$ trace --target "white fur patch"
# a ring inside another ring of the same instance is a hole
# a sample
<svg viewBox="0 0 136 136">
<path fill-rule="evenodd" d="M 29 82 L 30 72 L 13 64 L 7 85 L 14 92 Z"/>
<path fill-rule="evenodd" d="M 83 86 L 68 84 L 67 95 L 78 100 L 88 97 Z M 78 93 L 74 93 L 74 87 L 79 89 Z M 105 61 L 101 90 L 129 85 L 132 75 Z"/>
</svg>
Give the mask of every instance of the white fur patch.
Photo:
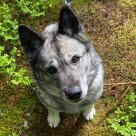
<svg viewBox="0 0 136 136">
<path fill-rule="evenodd" d="M 94 89 L 98 89 L 96 88 L 101 85 L 103 82 L 103 70 L 102 66 L 99 66 L 99 70 L 98 70 L 96 78 L 95 78 L 93 83 L 92 86 Z"/>
<path fill-rule="evenodd" d="M 52 113 L 49 112 L 48 117 L 47 119 L 50 127 L 55 128 L 57 127 L 60 121 L 59 111 L 58 113 L 57 111 Z"/>
<path fill-rule="evenodd" d="M 87 121 L 92 120 L 93 119 L 96 112 L 95 113 L 95 109 L 93 105 L 90 110 L 90 108 L 89 108 L 83 111 L 83 115 Z"/>
<path fill-rule="evenodd" d="M 87 83 L 87 79 L 86 76 L 82 76 L 81 78 L 80 76 L 80 83 L 82 91 L 82 95 L 81 98 L 84 99 L 86 97 L 88 89 Z"/>
<path fill-rule="evenodd" d="M 44 30 L 44 33 L 50 33 L 55 32 L 55 34 L 58 30 L 58 24 L 52 24 L 48 25 Z"/>
<path fill-rule="evenodd" d="M 92 84 L 90 88 L 89 89 L 94 91 L 91 91 L 90 95 L 91 95 L 93 98 L 94 96 L 96 101 L 101 95 L 103 91 L 103 70 L 102 66 L 99 66 L 99 71 L 98 69 L 97 75 Z M 95 95 L 96 94 L 98 95 Z"/>
</svg>

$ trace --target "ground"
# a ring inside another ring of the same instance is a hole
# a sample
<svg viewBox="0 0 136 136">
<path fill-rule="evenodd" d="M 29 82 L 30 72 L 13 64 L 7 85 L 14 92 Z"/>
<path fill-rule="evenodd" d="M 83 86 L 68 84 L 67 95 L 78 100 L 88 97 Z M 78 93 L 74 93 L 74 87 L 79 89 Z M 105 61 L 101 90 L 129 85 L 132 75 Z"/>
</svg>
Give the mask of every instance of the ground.
<svg viewBox="0 0 136 136">
<path fill-rule="evenodd" d="M 79 0 L 75 1 L 73 0 L 72 8 L 73 8 L 78 16 L 79 16 L 82 23 L 85 28 L 87 36 L 95 47 L 100 55 L 102 57 L 105 71 L 105 81 L 104 92 L 102 96 L 95 106 L 96 110 L 96 114 L 94 119 L 89 122 L 85 121 L 83 117 L 79 114 L 73 115 L 61 114 L 61 123 L 57 128 L 53 129 L 48 126 L 47 119 L 47 111 L 45 107 L 39 102 L 34 90 L 34 87 L 26 87 L 22 85 L 18 86 L 14 89 L 9 86 L 5 85 L 5 84 L 1 77 L 0 100 L 0 136 L 19 136 L 17 135 L 25 136 L 110 136 L 119 136 L 111 127 L 107 119 L 112 116 L 114 116 L 114 111 L 121 102 L 125 94 L 134 89 L 132 82 L 136 81 L 136 13 L 136 5 L 132 4 L 131 0 L 98 0 L 94 1 L 88 0 Z M 44 29 L 45 25 L 58 20 L 58 16 L 60 7 L 60 4 L 57 4 L 52 7 L 46 12 L 46 17 L 42 17 L 39 21 L 35 27 L 36 30 L 41 31 Z M 24 66 L 27 68 L 28 64 L 23 59 Z"/>
</svg>

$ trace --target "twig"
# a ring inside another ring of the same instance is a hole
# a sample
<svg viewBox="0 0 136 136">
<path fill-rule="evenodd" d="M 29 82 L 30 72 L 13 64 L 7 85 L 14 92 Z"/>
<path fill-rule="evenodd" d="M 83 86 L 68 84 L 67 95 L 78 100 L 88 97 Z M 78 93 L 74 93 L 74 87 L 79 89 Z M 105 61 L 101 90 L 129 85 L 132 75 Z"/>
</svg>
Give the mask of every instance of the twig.
<svg viewBox="0 0 136 136">
<path fill-rule="evenodd" d="M 131 86 L 131 84 L 129 84 L 127 88 L 123 94 L 119 99 L 120 100 L 116 101 L 116 105 L 114 105 L 112 109 L 111 109 L 107 112 L 105 117 L 110 115 L 110 114 L 114 112 L 112 111 L 115 111 L 120 104 L 122 99 L 129 90 L 129 89 Z M 125 84 L 124 82 L 123 84 Z M 120 85 L 119 83 L 118 85 Z M 127 83 L 128 85 L 128 82 Z M 135 81 L 135 83 L 136 83 L 136 82 Z M 122 86 L 122 83 L 121 84 Z M 102 121 L 101 120 L 101 122 L 102 122 Z"/>
<path fill-rule="evenodd" d="M 136 85 L 136 82 L 125 82 L 123 83 L 118 83 L 108 84 L 104 84 L 104 86 L 111 86 L 124 85 Z"/>
<path fill-rule="evenodd" d="M 129 90 L 129 87 L 130 89 L 131 85 L 129 85 L 123 94 L 119 99 L 119 101 L 122 100 L 125 95 Z"/>
<path fill-rule="evenodd" d="M 111 86 L 124 85 L 128 85 L 128 86 L 124 93 L 123 94 L 116 103 L 116 105 L 114 105 L 112 109 L 111 109 L 106 113 L 105 117 L 110 115 L 110 114 L 114 112 L 112 111 L 115 111 L 120 104 L 120 103 L 122 99 L 129 90 L 131 86 L 132 85 L 136 85 L 136 82 L 125 82 L 124 83 L 120 83 L 106 84 L 103 85 L 107 86 Z M 103 121 L 104 119 L 99 122 L 99 123 Z"/>
<path fill-rule="evenodd" d="M 109 88 L 104 90 L 104 91 L 108 91 L 112 89 L 112 87 Z"/>
</svg>

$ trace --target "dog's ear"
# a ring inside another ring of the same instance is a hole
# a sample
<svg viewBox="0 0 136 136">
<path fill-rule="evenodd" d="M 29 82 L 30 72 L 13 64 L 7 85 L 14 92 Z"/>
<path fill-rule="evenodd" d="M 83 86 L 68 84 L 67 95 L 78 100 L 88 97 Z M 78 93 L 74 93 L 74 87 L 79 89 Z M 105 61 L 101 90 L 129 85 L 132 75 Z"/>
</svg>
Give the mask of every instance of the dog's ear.
<svg viewBox="0 0 136 136">
<path fill-rule="evenodd" d="M 81 26 L 78 19 L 71 9 L 67 6 L 65 5 L 61 8 L 60 13 L 59 24 L 58 33 L 64 34 L 68 35 L 72 37 L 73 35 L 78 34 L 81 30 Z"/>
<path fill-rule="evenodd" d="M 25 52 L 27 57 L 31 60 L 37 53 L 42 47 L 44 42 L 45 41 L 43 37 L 38 34 L 38 33 L 34 31 L 30 28 L 24 25 L 19 25 L 18 29 L 20 41 L 23 47 L 24 51 Z"/>
</svg>

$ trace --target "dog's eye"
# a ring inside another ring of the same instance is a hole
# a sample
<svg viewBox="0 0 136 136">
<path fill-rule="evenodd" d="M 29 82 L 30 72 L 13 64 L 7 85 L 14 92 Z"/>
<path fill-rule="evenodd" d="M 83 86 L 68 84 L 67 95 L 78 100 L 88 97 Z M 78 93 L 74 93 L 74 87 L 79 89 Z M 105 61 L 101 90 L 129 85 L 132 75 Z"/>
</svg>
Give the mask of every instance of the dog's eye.
<svg viewBox="0 0 136 136">
<path fill-rule="evenodd" d="M 80 59 L 80 57 L 78 56 L 74 56 L 72 59 L 72 63 L 77 63 Z"/>
<path fill-rule="evenodd" d="M 53 66 L 52 66 L 48 68 L 47 71 L 48 73 L 53 74 L 57 73 L 57 69 Z"/>
</svg>

